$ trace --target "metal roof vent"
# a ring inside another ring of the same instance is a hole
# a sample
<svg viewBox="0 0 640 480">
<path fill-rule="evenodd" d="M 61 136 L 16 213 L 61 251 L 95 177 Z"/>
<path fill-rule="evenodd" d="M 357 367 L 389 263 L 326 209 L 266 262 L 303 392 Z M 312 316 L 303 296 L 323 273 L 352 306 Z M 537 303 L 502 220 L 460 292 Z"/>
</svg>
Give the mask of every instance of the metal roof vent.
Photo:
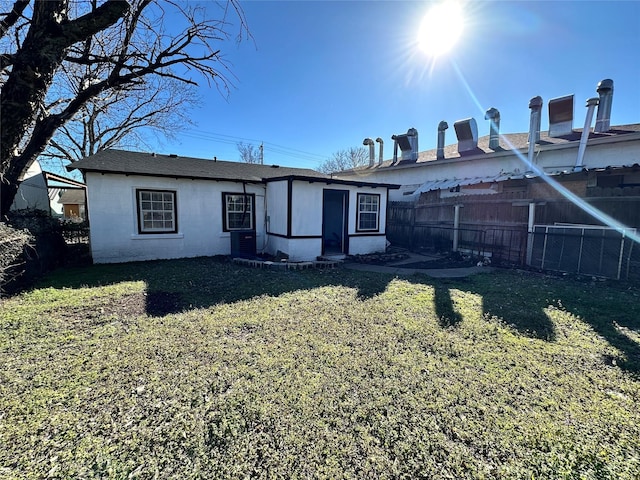
<svg viewBox="0 0 640 480">
<path fill-rule="evenodd" d="M 529 138 L 528 155 L 528 160 L 529 164 L 533 164 L 536 143 L 538 143 L 540 139 L 541 113 L 543 102 L 542 98 L 539 95 L 530 99 L 529 106 L 531 110 L 530 117 Z"/>
<path fill-rule="evenodd" d="M 500 116 L 500 112 L 495 108 L 491 108 L 486 111 L 485 116 L 485 120 L 490 120 L 490 125 L 489 148 L 495 150 L 499 148 L 499 138 Z"/>
<path fill-rule="evenodd" d="M 538 143 L 540 139 L 541 119 L 541 112 L 543 101 L 539 95 L 530 99 L 529 108 L 531 109 L 529 134 L 528 143 L 533 144 Z"/>
<path fill-rule="evenodd" d="M 454 126 L 458 140 L 458 151 L 461 155 L 477 149 L 478 137 L 477 124 L 475 118 L 467 118 L 469 119 L 460 120 L 454 123 Z"/>
<path fill-rule="evenodd" d="M 363 145 L 368 145 L 369 147 L 369 166 L 373 166 L 375 162 L 374 141 L 370 138 L 365 138 L 363 141 Z"/>
<path fill-rule="evenodd" d="M 558 137 L 571 134 L 573 131 L 574 95 L 565 96 L 550 100 L 548 105 L 549 113 L 549 131 L 548 133 L 550 137 Z"/>
<path fill-rule="evenodd" d="M 604 133 L 610 130 L 610 122 L 613 94 L 613 80 L 609 79 L 605 79 L 598 83 L 597 90 L 599 97 L 599 101 L 594 130 L 594 133 Z"/>
<path fill-rule="evenodd" d="M 383 146 L 384 142 L 382 138 L 380 137 L 379 137 L 374 140 L 380 144 L 379 149 L 379 158 L 378 165 L 381 165 L 383 162 Z"/>
<path fill-rule="evenodd" d="M 449 127 L 447 121 L 441 121 L 438 126 L 437 147 L 437 159 L 444 159 L 445 157 L 444 151 L 445 141 L 445 132 Z"/>
<path fill-rule="evenodd" d="M 397 162 L 397 148 L 399 147 L 401 151 L 401 161 L 417 161 L 418 157 L 418 131 L 414 128 L 410 128 L 406 134 L 394 135 L 391 137 L 394 142 L 394 162 Z"/>
</svg>

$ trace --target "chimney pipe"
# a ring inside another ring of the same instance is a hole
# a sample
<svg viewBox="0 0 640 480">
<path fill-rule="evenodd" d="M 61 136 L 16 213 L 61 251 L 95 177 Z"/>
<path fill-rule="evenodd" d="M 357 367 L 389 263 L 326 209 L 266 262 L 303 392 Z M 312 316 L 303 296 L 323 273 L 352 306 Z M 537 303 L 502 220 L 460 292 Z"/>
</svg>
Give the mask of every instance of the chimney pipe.
<svg viewBox="0 0 640 480">
<path fill-rule="evenodd" d="M 535 145 L 540 139 L 541 112 L 543 101 L 539 95 L 531 99 L 529 103 L 529 108 L 531 109 L 530 120 L 529 139 L 528 158 L 529 164 L 533 164 L 533 160 Z"/>
<path fill-rule="evenodd" d="M 490 125 L 489 148 L 495 150 L 499 148 L 499 138 L 500 116 L 500 112 L 495 108 L 491 108 L 486 111 L 485 120 L 490 120 Z"/>
<path fill-rule="evenodd" d="M 373 166 L 375 161 L 374 144 L 373 140 L 370 138 L 365 138 L 363 141 L 363 145 L 368 145 L 369 147 L 369 167 Z"/>
<path fill-rule="evenodd" d="M 586 101 L 587 112 L 584 127 L 582 132 L 577 156 L 576 163 L 574 167 L 574 171 L 578 171 L 582 170 L 583 164 L 583 159 L 590 131 L 594 111 L 599 102 L 599 98 L 591 98 Z"/>
<path fill-rule="evenodd" d="M 380 137 L 379 137 L 374 140 L 380 144 L 379 149 L 379 158 L 378 165 L 381 165 L 383 162 L 383 144 L 384 142 L 382 138 Z"/>
<path fill-rule="evenodd" d="M 413 161 L 417 161 L 419 152 L 418 145 L 418 131 L 414 128 L 410 128 L 407 132 L 407 136 L 409 139 L 411 145 L 411 149 L 410 158 Z"/>
<path fill-rule="evenodd" d="M 441 121 L 438 126 L 437 147 L 437 159 L 439 160 L 445 158 L 444 152 L 445 140 L 445 130 L 448 129 L 448 125 L 446 121 Z"/>
<path fill-rule="evenodd" d="M 610 130 L 610 122 L 613 94 L 613 80 L 609 79 L 605 79 L 598 83 L 597 92 L 599 95 L 599 101 L 594 133 L 604 133 Z"/>
</svg>

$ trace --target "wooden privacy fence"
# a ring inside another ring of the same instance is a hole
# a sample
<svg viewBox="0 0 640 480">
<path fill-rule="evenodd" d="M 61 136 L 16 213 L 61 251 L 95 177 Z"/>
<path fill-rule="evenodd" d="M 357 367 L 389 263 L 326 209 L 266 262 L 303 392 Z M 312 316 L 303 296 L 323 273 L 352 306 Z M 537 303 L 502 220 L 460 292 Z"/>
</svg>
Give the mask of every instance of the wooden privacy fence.
<svg viewBox="0 0 640 480">
<path fill-rule="evenodd" d="M 466 205 L 459 209 L 460 220 L 457 229 L 454 228 L 455 204 L 449 203 L 420 205 L 401 202 L 390 202 L 387 218 L 387 238 L 393 244 L 413 250 L 426 249 L 444 252 L 454 250 L 454 242 L 458 249 L 479 257 L 489 256 L 495 261 L 513 264 L 522 264 L 526 258 L 527 226 L 527 209 L 520 208 L 521 212 L 517 212 L 522 221 L 496 222 L 497 217 L 505 214 L 513 218 L 512 211 L 511 200 L 507 206 L 496 202 L 488 203 L 482 218 L 478 218 L 483 211 L 475 205 Z"/>
<path fill-rule="evenodd" d="M 491 199 L 473 197 L 444 199 L 438 202 L 424 203 L 390 202 L 387 214 L 387 238 L 392 244 L 414 250 L 426 249 L 442 252 L 461 251 L 478 258 L 490 257 L 493 264 L 530 266 L 535 268 L 621 279 L 640 278 L 640 246 L 627 237 L 624 241 L 609 229 L 603 234 L 603 227 L 582 228 L 548 229 L 557 224 L 582 224 L 595 223 L 593 217 L 586 211 L 568 201 L 553 199 L 545 201 L 511 198 L 504 196 L 495 200 L 496 195 Z M 589 203 L 619 221 L 639 224 L 640 198 L 616 202 L 609 198 L 589 199 Z M 529 233 L 529 203 L 535 203 L 536 233 Z M 454 228 L 457 210 L 459 228 Z M 613 249 L 614 243 L 623 247 Z"/>
</svg>

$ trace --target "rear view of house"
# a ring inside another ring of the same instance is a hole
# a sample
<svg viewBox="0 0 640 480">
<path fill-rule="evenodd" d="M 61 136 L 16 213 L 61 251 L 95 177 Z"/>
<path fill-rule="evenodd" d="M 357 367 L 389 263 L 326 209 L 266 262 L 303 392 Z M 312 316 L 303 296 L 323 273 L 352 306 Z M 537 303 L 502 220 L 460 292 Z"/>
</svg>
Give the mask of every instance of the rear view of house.
<svg viewBox="0 0 640 480">
<path fill-rule="evenodd" d="M 384 251 L 386 244 L 386 215 L 388 191 L 399 186 L 390 184 L 335 179 L 313 170 L 182 157 L 116 150 L 107 150 L 74 163 L 70 168 L 77 168 L 83 173 L 87 186 L 87 206 L 90 224 L 92 254 L 94 262 L 103 263 L 233 254 L 249 256 L 259 253 L 275 254 L 282 251 L 293 261 L 315 260 L 320 255 L 336 255 L 361 254 Z"/>
</svg>

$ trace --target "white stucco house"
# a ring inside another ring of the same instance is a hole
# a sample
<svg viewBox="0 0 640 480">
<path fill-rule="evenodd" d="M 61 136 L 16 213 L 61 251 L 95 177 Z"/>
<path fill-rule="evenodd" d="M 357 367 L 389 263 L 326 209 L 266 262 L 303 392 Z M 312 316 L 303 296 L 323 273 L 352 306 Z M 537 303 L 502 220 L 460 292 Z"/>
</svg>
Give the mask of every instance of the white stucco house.
<svg viewBox="0 0 640 480">
<path fill-rule="evenodd" d="M 91 249 L 94 263 L 107 263 L 218 255 L 287 254 L 292 262 L 314 260 L 319 256 L 362 254 L 384 251 L 386 247 L 386 215 L 388 191 L 399 186 L 385 183 L 338 179 L 307 169 L 252 164 L 117 150 L 106 150 L 71 164 L 69 168 L 81 170 L 87 186 L 87 207 L 90 225 Z"/>
</svg>

